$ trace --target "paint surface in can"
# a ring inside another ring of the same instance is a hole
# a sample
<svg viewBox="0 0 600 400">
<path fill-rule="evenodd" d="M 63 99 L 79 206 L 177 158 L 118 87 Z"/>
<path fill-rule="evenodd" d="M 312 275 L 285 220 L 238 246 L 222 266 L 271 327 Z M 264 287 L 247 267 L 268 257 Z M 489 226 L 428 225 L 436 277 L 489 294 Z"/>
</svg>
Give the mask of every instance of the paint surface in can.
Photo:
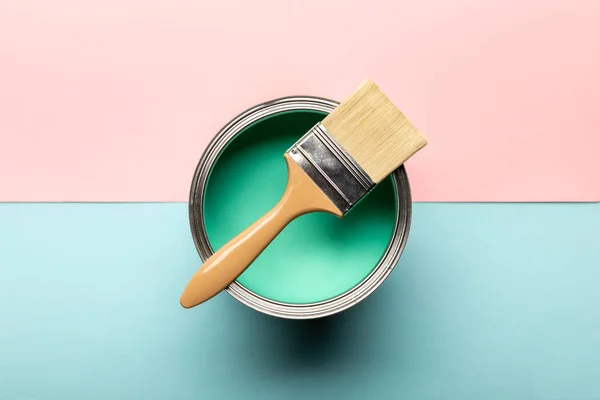
<svg viewBox="0 0 600 400">
<path fill-rule="evenodd" d="M 342 219 L 323 213 L 304 215 L 291 223 L 238 279 L 238 283 L 255 293 L 270 300 L 291 304 L 308 304 L 328 300 L 344 293 L 356 286 L 372 271 L 386 250 L 393 232 L 396 217 L 394 191 L 389 177 Z M 324 113 L 312 111 L 293 111 L 274 115 L 256 122 L 242 131 L 222 153 L 212 169 L 205 193 L 204 211 L 207 234 L 212 248 L 219 248 L 269 210 L 281 197 L 287 183 L 287 171 L 283 156 L 284 152 L 316 123 L 324 118 Z"/>
</svg>

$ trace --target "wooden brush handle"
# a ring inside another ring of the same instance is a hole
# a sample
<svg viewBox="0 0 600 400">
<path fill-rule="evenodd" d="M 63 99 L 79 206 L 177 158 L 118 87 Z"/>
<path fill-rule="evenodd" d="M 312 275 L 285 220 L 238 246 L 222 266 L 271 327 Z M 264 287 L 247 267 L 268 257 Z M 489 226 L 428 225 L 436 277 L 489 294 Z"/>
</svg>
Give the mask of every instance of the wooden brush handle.
<svg viewBox="0 0 600 400">
<path fill-rule="evenodd" d="M 300 215 L 312 212 L 327 212 L 342 217 L 342 213 L 289 156 L 284 154 L 288 169 L 288 181 L 286 189 L 281 199 L 274 208 L 212 255 L 195 274 L 188 284 L 181 297 L 180 302 L 183 307 L 190 308 L 203 303 L 217 294 L 224 289 L 246 270 L 249 265 L 255 260 L 272 240 L 284 229 L 287 224 Z"/>
</svg>

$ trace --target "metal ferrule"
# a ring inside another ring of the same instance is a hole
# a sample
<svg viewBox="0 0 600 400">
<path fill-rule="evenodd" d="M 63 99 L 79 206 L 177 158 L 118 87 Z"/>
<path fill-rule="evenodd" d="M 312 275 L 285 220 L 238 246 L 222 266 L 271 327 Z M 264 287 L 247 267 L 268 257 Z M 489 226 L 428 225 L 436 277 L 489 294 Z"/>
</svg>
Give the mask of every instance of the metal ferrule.
<svg viewBox="0 0 600 400">
<path fill-rule="evenodd" d="M 331 136 L 322 124 L 318 123 L 289 149 L 288 153 L 291 157 L 343 213 L 347 212 L 376 185 L 368 175 L 358 164 Z"/>
</svg>

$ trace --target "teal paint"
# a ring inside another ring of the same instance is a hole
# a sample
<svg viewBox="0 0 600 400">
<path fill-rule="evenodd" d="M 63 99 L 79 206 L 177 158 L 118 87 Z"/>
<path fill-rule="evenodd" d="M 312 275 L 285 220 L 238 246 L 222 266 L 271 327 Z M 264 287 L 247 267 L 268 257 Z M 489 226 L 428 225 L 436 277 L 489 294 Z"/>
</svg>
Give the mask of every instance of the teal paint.
<svg viewBox="0 0 600 400">
<path fill-rule="evenodd" d="M 392 234 L 396 217 L 394 190 L 391 179 L 387 179 L 342 219 L 324 213 L 305 215 L 292 222 L 236 281 L 259 295 L 274 301 L 295 304 L 315 303 L 341 295 L 360 283 L 373 269 L 386 250 Z M 207 233 L 212 247 L 219 248 L 274 206 L 283 193 L 287 180 L 287 172 L 283 153 L 317 122 L 323 119 L 325 114 L 311 111 L 298 111 L 279 114 L 262 120 L 245 129 L 225 150 L 214 166 L 207 185 L 204 212 Z"/>
</svg>

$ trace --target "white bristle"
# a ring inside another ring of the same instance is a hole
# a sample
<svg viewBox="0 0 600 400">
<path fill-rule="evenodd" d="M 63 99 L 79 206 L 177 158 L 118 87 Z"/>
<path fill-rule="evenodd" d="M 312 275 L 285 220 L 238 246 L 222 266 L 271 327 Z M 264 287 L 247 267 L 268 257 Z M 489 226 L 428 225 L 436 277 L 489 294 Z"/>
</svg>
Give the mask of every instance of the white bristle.
<svg viewBox="0 0 600 400">
<path fill-rule="evenodd" d="M 376 184 L 381 181 L 427 144 L 427 141 L 401 112 L 378 87 L 374 82 L 367 79 L 347 100 L 343 102 L 330 114 L 322 122 L 329 133 L 362 168 Z"/>
</svg>

